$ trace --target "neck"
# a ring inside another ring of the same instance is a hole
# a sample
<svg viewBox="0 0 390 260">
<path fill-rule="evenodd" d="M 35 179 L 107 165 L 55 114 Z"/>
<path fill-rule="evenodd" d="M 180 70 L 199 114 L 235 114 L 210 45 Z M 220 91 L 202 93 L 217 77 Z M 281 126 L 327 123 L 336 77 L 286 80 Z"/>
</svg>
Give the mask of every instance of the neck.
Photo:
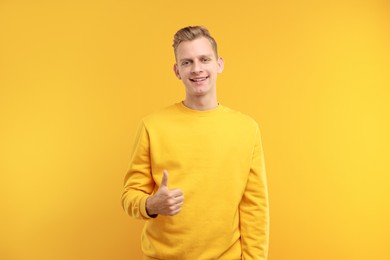
<svg viewBox="0 0 390 260">
<path fill-rule="evenodd" d="M 218 104 L 217 99 L 215 96 L 211 97 L 205 96 L 192 97 L 186 96 L 186 98 L 183 102 L 183 103 L 185 106 L 194 110 L 198 110 L 202 111 L 214 109 L 214 108 L 218 107 Z"/>
</svg>

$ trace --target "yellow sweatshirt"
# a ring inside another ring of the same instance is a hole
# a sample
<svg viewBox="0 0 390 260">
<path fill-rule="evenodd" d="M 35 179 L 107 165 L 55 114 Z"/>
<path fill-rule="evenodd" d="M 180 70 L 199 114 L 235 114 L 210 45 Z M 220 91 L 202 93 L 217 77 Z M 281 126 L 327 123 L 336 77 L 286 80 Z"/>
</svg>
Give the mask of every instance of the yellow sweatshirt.
<svg viewBox="0 0 390 260">
<path fill-rule="evenodd" d="M 146 259 L 171 259 L 184 260 L 221 259 L 267 259 L 269 231 L 269 216 L 266 178 L 260 132 L 257 123 L 249 117 L 221 105 L 214 109 L 206 111 L 192 110 L 178 103 L 143 118 L 137 133 L 129 169 L 125 178 L 122 205 L 129 215 L 146 221 L 142 235 L 142 249 Z M 174 216 L 159 216 L 152 218 L 146 213 L 145 204 L 147 197 L 157 191 L 165 168 L 169 171 L 168 189 L 180 188 L 184 195 L 184 204 L 180 213 Z"/>
</svg>

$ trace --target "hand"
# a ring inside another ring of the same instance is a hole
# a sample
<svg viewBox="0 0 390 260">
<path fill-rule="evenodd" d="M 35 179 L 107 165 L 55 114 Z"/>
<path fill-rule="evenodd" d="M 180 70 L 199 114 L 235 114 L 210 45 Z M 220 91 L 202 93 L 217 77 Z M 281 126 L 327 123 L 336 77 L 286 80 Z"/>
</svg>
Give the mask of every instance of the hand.
<svg viewBox="0 0 390 260">
<path fill-rule="evenodd" d="M 168 187 L 168 174 L 167 170 L 164 170 L 162 179 L 161 184 L 159 188 L 155 194 L 149 197 L 146 201 L 146 209 L 149 215 L 157 215 L 155 214 L 170 216 L 174 216 L 180 212 L 183 205 L 184 198 L 183 193 L 180 189 L 176 189 L 170 190 Z"/>
</svg>

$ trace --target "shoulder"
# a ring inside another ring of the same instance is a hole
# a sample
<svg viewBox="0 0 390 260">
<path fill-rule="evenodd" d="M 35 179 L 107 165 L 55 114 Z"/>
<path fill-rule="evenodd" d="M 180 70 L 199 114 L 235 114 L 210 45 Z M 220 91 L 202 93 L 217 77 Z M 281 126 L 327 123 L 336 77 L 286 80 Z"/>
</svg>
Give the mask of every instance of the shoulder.
<svg viewBox="0 0 390 260">
<path fill-rule="evenodd" d="M 223 105 L 223 110 L 225 115 L 238 124 L 256 129 L 260 128 L 259 127 L 258 122 L 252 117 L 237 110 L 224 106 Z"/>
<path fill-rule="evenodd" d="M 177 105 L 173 103 L 173 105 L 168 106 L 157 110 L 147 115 L 142 118 L 142 123 L 146 126 L 156 124 L 163 123 L 170 119 L 170 118 L 175 117 L 178 113 Z"/>
</svg>

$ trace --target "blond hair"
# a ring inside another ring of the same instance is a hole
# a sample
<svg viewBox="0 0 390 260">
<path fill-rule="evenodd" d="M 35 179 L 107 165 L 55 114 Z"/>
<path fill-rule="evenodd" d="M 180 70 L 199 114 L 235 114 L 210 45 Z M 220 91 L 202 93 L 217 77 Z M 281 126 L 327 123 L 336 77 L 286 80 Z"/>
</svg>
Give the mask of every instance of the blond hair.
<svg viewBox="0 0 390 260">
<path fill-rule="evenodd" d="M 173 45 L 175 56 L 176 57 L 178 47 L 182 41 L 190 41 L 199 38 L 204 37 L 208 39 L 211 44 L 214 51 L 216 57 L 218 57 L 217 46 L 217 44 L 215 40 L 210 34 L 207 28 L 206 28 L 202 26 L 190 26 L 183 28 L 176 32 L 174 36 Z"/>
</svg>

